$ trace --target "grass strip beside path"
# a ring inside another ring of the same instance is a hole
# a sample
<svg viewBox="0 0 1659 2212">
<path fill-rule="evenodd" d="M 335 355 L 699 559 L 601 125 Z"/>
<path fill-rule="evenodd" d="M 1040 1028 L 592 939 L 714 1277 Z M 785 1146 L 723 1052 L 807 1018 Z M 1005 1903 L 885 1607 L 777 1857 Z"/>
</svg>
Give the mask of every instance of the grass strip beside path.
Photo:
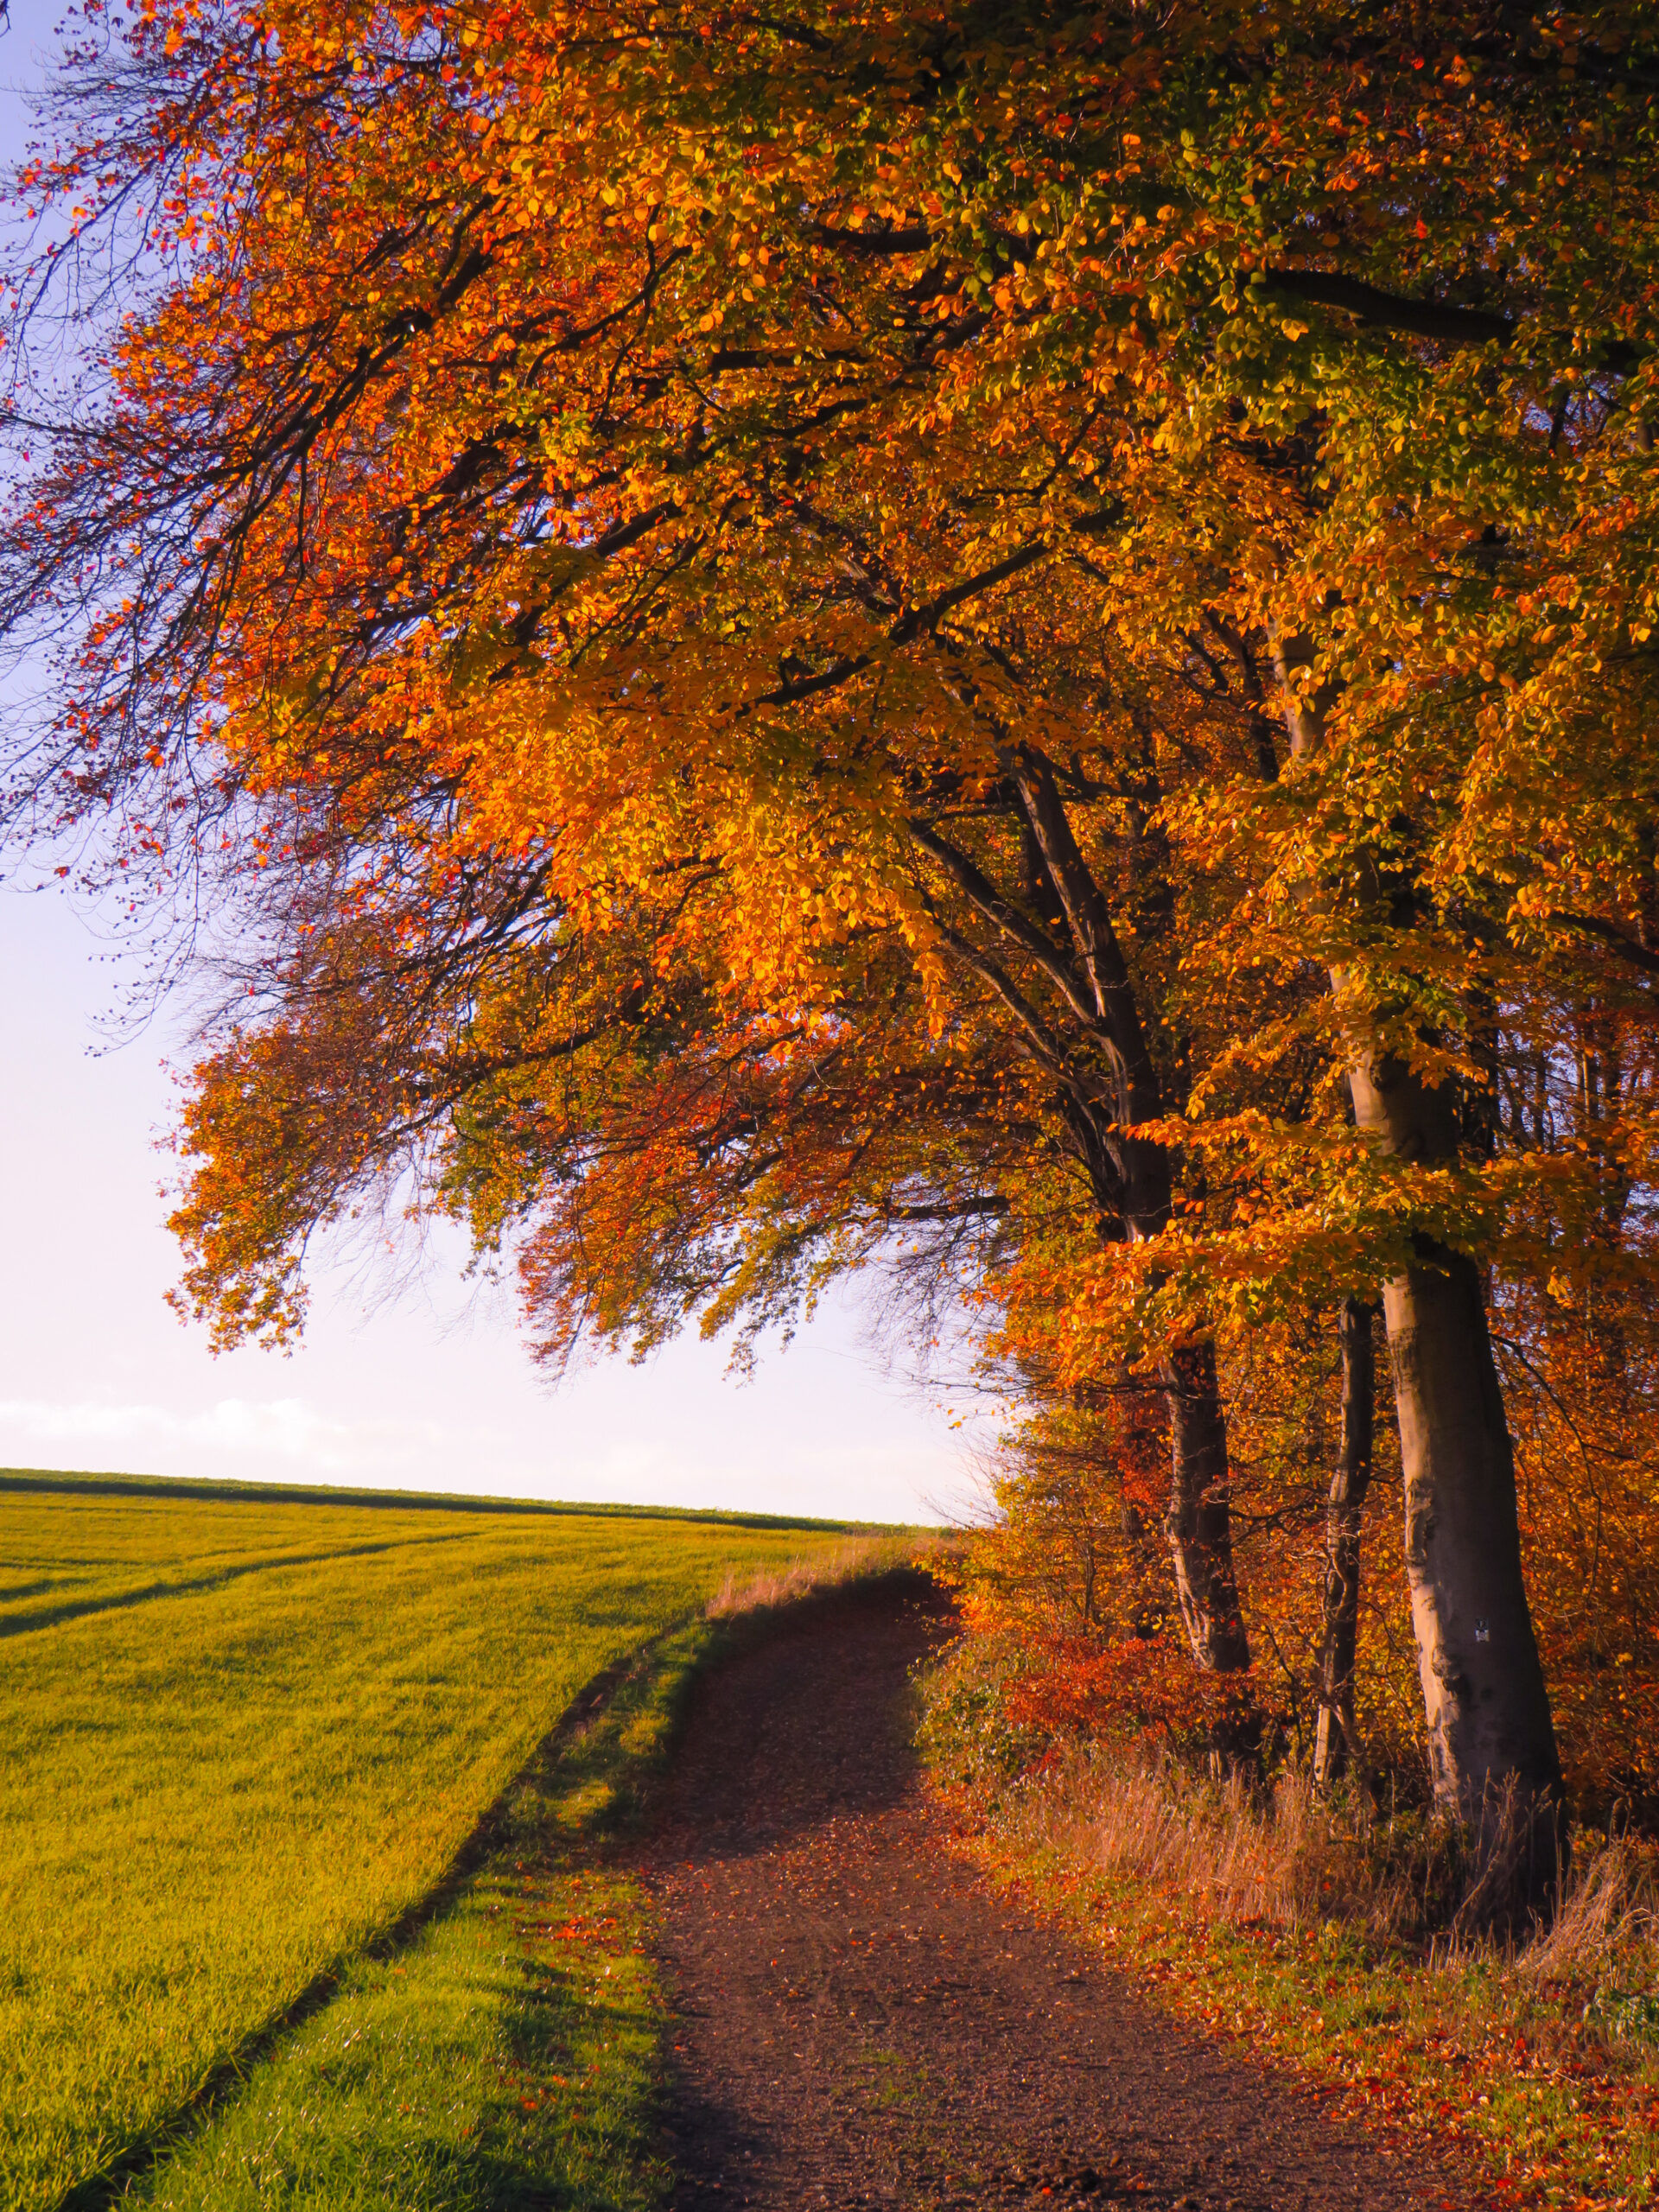
<svg viewBox="0 0 1659 2212">
<path fill-rule="evenodd" d="M 335 1992 L 126 2191 L 119 2202 L 180 2212 L 268 2212 L 274 2207 L 348 2212 L 505 2212 L 517 2206 L 583 2208 L 583 2212 L 658 2212 L 669 2183 L 653 2145 L 663 2002 L 649 1952 L 645 1900 L 631 1875 L 605 1864 L 594 1847 L 632 1803 L 664 1751 L 684 1685 L 724 1631 L 701 1617 L 648 1646 L 573 1730 L 562 1730 L 505 1796 L 472 1870 L 413 1941 L 392 1953 L 354 1961 Z"/>
<path fill-rule="evenodd" d="M 479 1825 L 585 1682 L 714 1600 L 732 1579 L 817 1568 L 868 1540 L 696 1520 L 367 1510 L 350 1503 L 95 1494 L 71 1484 L 0 1493 L 0 1711 L 6 1714 L 7 1758 L 0 1765 L 0 2204 L 8 2212 L 53 2212 L 83 2185 L 103 2190 L 301 2012 L 425 1913 Z"/>
<path fill-rule="evenodd" d="M 915 1548 L 907 1541 L 861 1541 L 723 1583 L 707 1609 L 669 1630 L 597 1678 L 505 1794 L 430 1916 L 407 1941 L 370 1949 L 347 1965 L 328 1998 L 270 2043 L 244 2077 L 181 2118 L 148 2166 L 72 2196 L 63 2212 L 99 2212 L 111 2202 L 178 2212 L 662 2212 L 672 2179 L 657 2149 L 664 2004 L 651 1953 L 651 1910 L 639 1883 L 606 1847 L 635 1819 L 670 1748 L 678 1710 L 697 1669 L 764 1628 L 768 1610 L 821 1586 L 888 1570 Z"/>
</svg>

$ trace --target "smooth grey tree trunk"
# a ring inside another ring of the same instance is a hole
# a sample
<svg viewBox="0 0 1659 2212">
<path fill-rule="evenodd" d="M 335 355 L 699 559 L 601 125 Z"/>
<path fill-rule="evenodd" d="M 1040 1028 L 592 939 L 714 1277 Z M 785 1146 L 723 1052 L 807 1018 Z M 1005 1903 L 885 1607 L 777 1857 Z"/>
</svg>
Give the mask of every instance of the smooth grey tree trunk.
<svg viewBox="0 0 1659 2212">
<path fill-rule="evenodd" d="M 1325 1565 L 1313 1775 L 1315 1788 L 1325 1794 L 1349 1771 L 1357 1758 L 1355 1686 L 1360 1584 L 1362 1516 L 1373 1468 L 1375 1420 L 1375 1306 L 1351 1297 L 1342 1301 L 1338 1320 L 1342 1377 L 1341 1435 L 1338 1463 L 1332 1475 L 1326 1509 Z"/>
<path fill-rule="evenodd" d="M 1383 1307 L 1394 1374 L 1406 1503 L 1406 1562 L 1436 1801 L 1469 1826 L 1476 1842 L 1475 1877 L 1465 1905 L 1467 1922 L 1505 1929 L 1551 1912 L 1566 1862 L 1559 1755 L 1522 1574 L 1513 1459 L 1478 1271 L 1471 1260 L 1424 1237 L 1413 1266 L 1383 1287 Z M 1411 1161 L 1452 1160 L 1459 1149 L 1452 1087 L 1430 1088 L 1397 1060 L 1363 1054 L 1348 1072 L 1356 1122 L 1388 1152 Z M 1319 746 L 1333 693 L 1299 696 L 1294 674 L 1310 658 L 1306 639 L 1288 639 L 1274 647 L 1292 754 L 1302 758 Z M 1346 979 L 1333 969 L 1332 985 L 1340 995 Z"/>
<path fill-rule="evenodd" d="M 1405 1497 L 1405 1557 L 1436 1800 L 1470 1827 L 1477 1841 L 1476 1878 L 1465 1909 L 1469 1922 L 1507 1929 L 1551 1911 L 1565 1864 L 1559 1754 L 1522 1573 L 1513 1459 L 1478 1270 L 1471 1259 L 1422 1239 L 1414 1265 L 1384 1286 L 1383 1306 L 1395 1381 Z M 1357 1121 L 1388 1150 L 1408 1159 L 1448 1158 L 1452 1142 L 1451 1102 L 1395 1062 L 1362 1060 L 1350 1074 Z"/>
</svg>

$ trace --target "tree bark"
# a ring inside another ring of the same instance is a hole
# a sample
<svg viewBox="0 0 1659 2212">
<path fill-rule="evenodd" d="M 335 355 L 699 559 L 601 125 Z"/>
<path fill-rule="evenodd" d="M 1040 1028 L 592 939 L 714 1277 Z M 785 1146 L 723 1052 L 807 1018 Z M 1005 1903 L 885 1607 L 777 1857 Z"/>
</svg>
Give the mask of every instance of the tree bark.
<svg viewBox="0 0 1659 2212">
<path fill-rule="evenodd" d="M 1467 1825 L 1475 1843 L 1473 1877 L 1463 1911 L 1468 1924 L 1509 1929 L 1551 1912 L 1566 1862 L 1559 1755 L 1522 1569 L 1513 1459 L 1478 1271 L 1471 1260 L 1423 1237 L 1411 1268 L 1384 1287 L 1383 1308 L 1394 1372 L 1406 1502 L 1406 1561 L 1436 1802 Z M 1348 1072 L 1356 1122 L 1388 1152 L 1410 1161 L 1454 1160 L 1459 1147 L 1452 1086 L 1429 1087 L 1399 1061 L 1363 1053 Z M 1274 645 L 1293 757 L 1304 757 L 1319 745 L 1334 687 L 1299 696 L 1294 676 L 1311 658 L 1306 639 L 1290 638 Z M 1333 969 L 1332 986 L 1340 994 L 1346 978 Z"/>
<path fill-rule="evenodd" d="M 1357 1653 L 1363 1510 L 1373 1469 L 1375 1414 L 1375 1306 L 1351 1297 L 1343 1300 L 1338 1322 L 1342 1368 L 1341 1439 L 1338 1463 L 1332 1478 L 1326 1511 L 1325 1566 L 1313 1776 L 1315 1788 L 1325 1794 L 1350 1770 L 1357 1756 L 1354 1680 Z"/>
<path fill-rule="evenodd" d="M 1241 1612 L 1232 1549 L 1227 1436 L 1212 1347 L 1205 1344 L 1176 1354 L 1162 1375 L 1172 1429 L 1172 1495 L 1166 1523 L 1180 1613 L 1198 1666 L 1213 1672 L 1241 1671 L 1250 1664 L 1250 1652 Z"/>
<path fill-rule="evenodd" d="M 1065 920 L 1099 1036 L 1107 1048 L 1116 1090 L 1115 1124 L 1105 1132 L 1125 1227 L 1135 1240 L 1156 1237 L 1167 1227 L 1171 1214 L 1171 1161 L 1166 1146 L 1123 1135 L 1123 1128 L 1161 1116 L 1166 1102 L 1109 908 L 1076 840 L 1050 764 L 1028 750 L 1007 760 L 1037 851 Z M 1166 1525 L 1179 1609 L 1196 1662 L 1207 1671 L 1238 1671 L 1250 1664 L 1233 1561 L 1226 1430 L 1212 1346 L 1186 1349 L 1166 1363 L 1160 1376 L 1171 1423 L 1172 1499 Z"/>
<path fill-rule="evenodd" d="M 1550 1912 L 1565 1864 L 1559 1754 L 1522 1570 L 1513 1459 L 1478 1271 L 1472 1260 L 1423 1238 L 1413 1265 L 1383 1287 L 1383 1306 L 1394 1370 L 1405 1491 L 1406 1562 L 1435 1799 L 1471 1828 L 1477 1856 L 1465 1915 L 1470 1923 L 1506 1929 Z M 1362 1058 L 1350 1075 L 1357 1122 L 1389 1151 L 1408 1159 L 1449 1158 L 1454 1141 L 1451 1101 L 1397 1063 Z"/>
</svg>

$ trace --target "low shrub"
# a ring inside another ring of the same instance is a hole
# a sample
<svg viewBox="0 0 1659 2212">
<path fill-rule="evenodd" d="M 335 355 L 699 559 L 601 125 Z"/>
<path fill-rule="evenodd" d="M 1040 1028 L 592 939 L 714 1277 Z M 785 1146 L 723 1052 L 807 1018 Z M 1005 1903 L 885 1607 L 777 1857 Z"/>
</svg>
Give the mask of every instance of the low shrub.
<svg viewBox="0 0 1659 2212">
<path fill-rule="evenodd" d="M 1300 1767 L 1270 1757 L 1217 1771 L 1196 1727 L 1146 1724 L 1145 1700 L 1080 1705 L 1065 1690 L 1078 1671 L 1068 1660 L 1057 1691 L 1052 1653 L 1014 1635 L 966 1633 L 924 1670 L 920 1745 L 933 1777 L 1007 1837 L 1059 1862 L 1173 1887 L 1219 1918 L 1294 1929 L 1338 1922 L 1380 1945 L 1417 1950 L 1465 1942 L 1458 1914 L 1468 1891 L 1463 1831 L 1412 1789 L 1349 1783 L 1320 1798 Z M 1573 1868 L 1553 1926 L 1518 1955 L 1525 1970 L 1544 1982 L 1572 1976 L 1607 1958 L 1627 1958 L 1652 1980 L 1659 1902 L 1659 1855 L 1649 1845 L 1580 1829 L 1574 1837 Z"/>
</svg>

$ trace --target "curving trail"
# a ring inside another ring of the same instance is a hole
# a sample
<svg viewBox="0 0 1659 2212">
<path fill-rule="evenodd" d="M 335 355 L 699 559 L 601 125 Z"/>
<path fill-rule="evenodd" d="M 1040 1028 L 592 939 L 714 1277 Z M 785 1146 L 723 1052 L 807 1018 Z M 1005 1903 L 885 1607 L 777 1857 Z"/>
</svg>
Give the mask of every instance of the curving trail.
<svg viewBox="0 0 1659 2212">
<path fill-rule="evenodd" d="M 998 1894 L 944 1846 L 921 1794 L 911 1746 L 909 1669 L 949 1627 L 941 1599 L 919 1580 L 877 1586 L 796 1608 L 761 1642 L 711 1672 L 699 1687 L 645 1859 L 676 2012 L 667 2122 L 677 2212 L 803 2212 L 855 2206 L 906 2212 L 1133 2204 L 1166 2212 L 1427 2212 L 1448 2202 L 1453 2184 L 1338 2126 L 1287 2078 L 1232 2056 L 1161 2014 L 1076 1942 Z"/>
</svg>

